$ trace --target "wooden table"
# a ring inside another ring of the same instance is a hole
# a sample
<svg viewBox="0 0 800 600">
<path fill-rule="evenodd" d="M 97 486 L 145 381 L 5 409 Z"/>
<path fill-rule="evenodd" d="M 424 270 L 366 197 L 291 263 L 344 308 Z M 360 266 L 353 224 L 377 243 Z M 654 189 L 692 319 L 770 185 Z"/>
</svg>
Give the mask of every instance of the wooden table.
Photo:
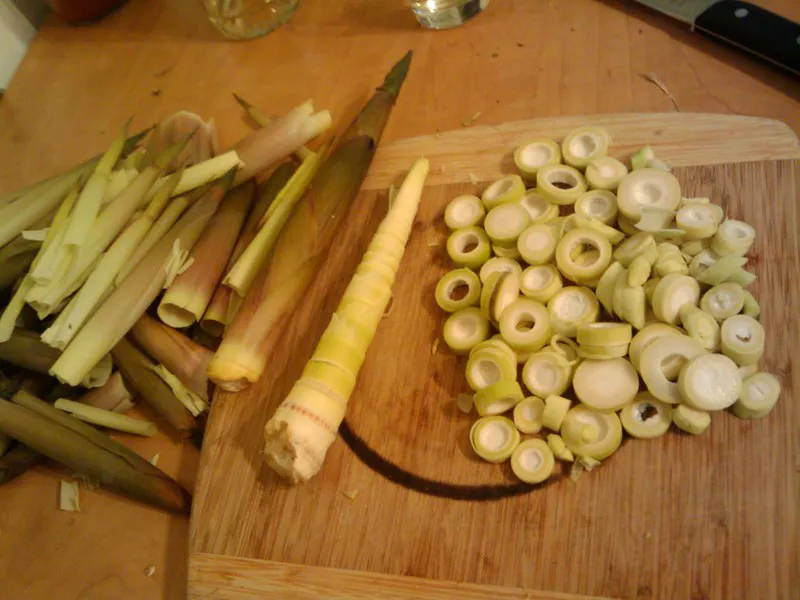
<svg viewBox="0 0 800 600">
<path fill-rule="evenodd" d="M 339 128 L 344 126 L 388 67 L 410 47 L 415 51 L 414 64 L 383 141 L 462 127 L 462 122 L 480 111 L 479 124 L 561 115 L 675 110 L 668 96 L 640 75 L 652 71 L 670 88 L 683 111 L 748 114 L 781 119 L 800 132 L 800 82 L 729 48 L 722 47 L 630 2 L 587 0 L 495 0 L 484 14 L 460 29 L 438 32 L 420 30 L 401 0 L 305 0 L 290 24 L 264 39 L 242 43 L 224 42 L 206 20 L 197 1 L 131 0 L 120 10 L 97 24 L 76 29 L 49 17 L 0 105 L 0 193 L 31 182 L 103 149 L 116 127 L 132 114 L 135 126 L 146 126 L 182 108 L 216 119 L 223 143 L 232 143 L 248 129 L 229 93 L 235 91 L 274 114 L 310 97 L 332 111 Z M 57 479 L 71 474 L 48 465 L 0 489 L 0 595 L 4 598 L 183 598 L 188 522 L 99 491 L 83 491 L 81 513 L 64 513 L 57 509 Z M 189 487 L 193 484 L 198 452 L 163 434 L 149 440 L 125 439 L 145 456 L 161 453 L 159 465 Z M 800 5 L 794 0 L 760 0 L 760 4 L 800 21 Z M 150 578 L 143 572 L 150 564 L 156 569 Z"/>
</svg>

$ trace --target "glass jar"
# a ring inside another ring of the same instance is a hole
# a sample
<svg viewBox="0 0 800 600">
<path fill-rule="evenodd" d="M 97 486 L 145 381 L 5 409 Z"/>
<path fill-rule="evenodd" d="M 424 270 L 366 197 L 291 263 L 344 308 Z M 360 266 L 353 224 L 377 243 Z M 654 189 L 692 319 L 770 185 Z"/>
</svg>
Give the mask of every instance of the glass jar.
<svg viewBox="0 0 800 600">
<path fill-rule="evenodd" d="M 249 39 L 265 35 L 273 31 L 288 21 L 291 17 L 299 4 L 299 0 L 202 0 L 211 21 L 220 31 L 224 35 L 230 39 L 241 40 Z"/>
</svg>

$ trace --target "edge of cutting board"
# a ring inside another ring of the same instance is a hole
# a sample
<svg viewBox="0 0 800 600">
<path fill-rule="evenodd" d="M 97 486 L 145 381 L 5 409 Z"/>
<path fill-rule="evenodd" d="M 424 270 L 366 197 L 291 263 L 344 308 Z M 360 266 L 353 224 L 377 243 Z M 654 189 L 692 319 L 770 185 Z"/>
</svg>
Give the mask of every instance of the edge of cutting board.
<svg viewBox="0 0 800 600">
<path fill-rule="evenodd" d="M 632 113 L 548 118 L 519 121 L 490 126 L 481 126 L 399 140 L 380 147 L 364 185 L 364 190 L 383 189 L 399 182 L 398 177 L 406 172 L 412 162 L 422 154 L 431 160 L 432 168 L 426 186 L 469 182 L 473 178 L 484 182 L 498 177 L 503 173 L 516 172 L 511 151 L 522 142 L 539 137 L 563 138 L 571 129 L 585 125 L 602 125 L 612 136 L 611 155 L 625 159 L 640 148 L 644 139 L 656 149 L 658 156 L 675 167 L 800 158 L 800 143 L 796 134 L 787 124 L 776 120 L 756 117 L 703 113 Z M 464 155 L 465 147 L 487 158 L 479 167 L 464 165 L 460 169 L 458 157 Z M 447 163 L 446 171 L 436 167 Z"/>
<path fill-rule="evenodd" d="M 325 567 L 298 565 L 274 561 L 239 558 L 207 553 L 197 553 L 191 557 L 189 576 L 191 582 L 188 599 L 213 598 L 217 600 L 252 600 L 256 598 L 280 598 L 284 600 L 350 600 L 376 598 L 383 600 L 452 600 L 456 598 L 462 600 L 608 600 L 612 598 L 496 586 L 471 584 Z"/>
<path fill-rule="evenodd" d="M 427 186 L 466 182 L 472 179 L 487 181 L 514 170 L 511 149 L 525 140 L 540 137 L 561 137 L 577 126 L 595 124 L 605 126 L 612 135 L 613 156 L 627 157 L 646 141 L 654 146 L 659 157 L 676 166 L 705 165 L 800 158 L 800 143 L 796 134 L 785 123 L 765 118 L 709 114 L 666 113 L 662 114 L 632 114 L 561 117 L 513 122 L 495 126 L 483 126 L 400 140 L 381 147 L 365 182 L 363 190 L 384 189 L 397 182 L 415 158 L 423 154 L 431 160 L 433 167 Z M 466 600 L 510 599 L 549 600 L 587 600 L 594 597 L 508 587 L 479 585 L 279 562 L 208 553 L 196 548 L 189 548 L 189 598 L 215 598 L 221 600 L 243 600 L 258 597 L 280 597 L 285 599 L 308 600 L 324 597 L 332 600 L 373 597 L 378 589 L 384 600 L 444 600 L 456 597 Z M 471 156 L 482 155 L 478 165 L 459 165 L 459 156 L 465 155 L 465 148 Z M 209 458 L 204 451 L 200 469 Z"/>
</svg>

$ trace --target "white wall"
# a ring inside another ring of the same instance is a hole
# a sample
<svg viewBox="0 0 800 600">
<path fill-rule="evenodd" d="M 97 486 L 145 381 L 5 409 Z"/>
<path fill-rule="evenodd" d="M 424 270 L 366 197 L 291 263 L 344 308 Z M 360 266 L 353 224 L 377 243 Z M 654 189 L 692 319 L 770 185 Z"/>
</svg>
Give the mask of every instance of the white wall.
<svg viewBox="0 0 800 600">
<path fill-rule="evenodd" d="M 37 24 L 44 10 L 44 3 L 40 0 L 0 0 L 0 90 L 5 89 L 23 58 L 29 45 L 36 33 L 36 28 L 33 23 Z"/>
</svg>

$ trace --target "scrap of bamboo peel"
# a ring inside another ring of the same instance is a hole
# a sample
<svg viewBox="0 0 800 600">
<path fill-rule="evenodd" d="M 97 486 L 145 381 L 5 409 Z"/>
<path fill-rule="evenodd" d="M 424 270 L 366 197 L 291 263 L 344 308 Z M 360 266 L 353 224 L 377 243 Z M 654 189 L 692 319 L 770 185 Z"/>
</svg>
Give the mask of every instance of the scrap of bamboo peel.
<svg viewBox="0 0 800 600">
<path fill-rule="evenodd" d="M 676 98 L 671 92 L 668 88 L 658 77 L 658 76 L 653 72 L 639 74 L 644 78 L 651 82 L 659 88 L 671 101 L 675 107 L 676 111 L 681 112 L 678 102 Z"/>
</svg>

